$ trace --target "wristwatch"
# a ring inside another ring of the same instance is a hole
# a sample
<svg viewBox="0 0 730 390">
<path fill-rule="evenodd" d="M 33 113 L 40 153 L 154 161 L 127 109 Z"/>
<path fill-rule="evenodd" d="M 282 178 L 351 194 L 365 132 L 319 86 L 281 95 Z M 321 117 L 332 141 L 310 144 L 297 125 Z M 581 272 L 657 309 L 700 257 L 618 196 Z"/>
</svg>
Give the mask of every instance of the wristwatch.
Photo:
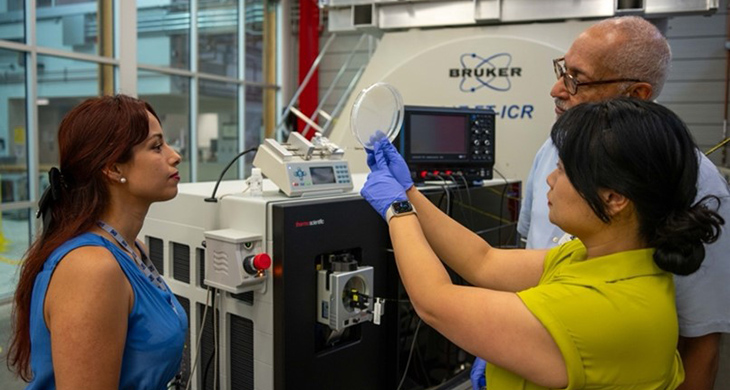
<svg viewBox="0 0 730 390">
<path fill-rule="evenodd" d="M 388 224 L 393 217 L 411 214 L 416 214 L 416 211 L 413 205 L 407 200 L 400 201 L 396 201 L 392 203 L 386 212 L 386 220 Z"/>
</svg>

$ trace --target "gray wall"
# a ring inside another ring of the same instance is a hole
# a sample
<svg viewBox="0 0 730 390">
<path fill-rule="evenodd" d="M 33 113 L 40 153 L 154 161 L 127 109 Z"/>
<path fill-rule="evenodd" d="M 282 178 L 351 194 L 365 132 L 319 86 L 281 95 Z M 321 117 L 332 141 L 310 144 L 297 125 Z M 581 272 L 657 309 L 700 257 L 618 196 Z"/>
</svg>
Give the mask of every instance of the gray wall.
<svg viewBox="0 0 730 390">
<path fill-rule="evenodd" d="M 721 0 L 718 12 L 711 16 L 679 16 L 670 18 L 668 22 L 667 34 L 673 53 L 672 69 L 664 90 L 658 100 L 676 112 L 689 126 L 700 148 L 704 151 L 723 140 L 723 128 L 727 50 L 725 46 L 726 40 L 727 0 Z M 730 166 L 730 155 L 724 159 L 720 150 L 709 156 L 716 165 Z"/>
</svg>

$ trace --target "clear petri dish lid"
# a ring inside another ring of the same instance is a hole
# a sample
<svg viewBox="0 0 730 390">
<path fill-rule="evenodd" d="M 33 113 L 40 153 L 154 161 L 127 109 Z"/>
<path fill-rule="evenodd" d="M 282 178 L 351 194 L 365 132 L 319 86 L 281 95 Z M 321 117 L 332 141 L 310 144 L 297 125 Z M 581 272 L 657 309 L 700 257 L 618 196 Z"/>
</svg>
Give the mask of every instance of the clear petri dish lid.
<svg viewBox="0 0 730 390">
<path fill-rule="evenodd" d="M 351 131 L 360 144 L 367 149 L 372 150 L 374 143 L 383 138 L 387 137 L 391 142 L 397 137 L 402 125 L 404 115 L 404 111 L 402 98 L 398 90 L 391 85 L 383 82 L 378 82 L 362 90 L 356 98 L 351 111 L 350 122 Z"/>
</svg>

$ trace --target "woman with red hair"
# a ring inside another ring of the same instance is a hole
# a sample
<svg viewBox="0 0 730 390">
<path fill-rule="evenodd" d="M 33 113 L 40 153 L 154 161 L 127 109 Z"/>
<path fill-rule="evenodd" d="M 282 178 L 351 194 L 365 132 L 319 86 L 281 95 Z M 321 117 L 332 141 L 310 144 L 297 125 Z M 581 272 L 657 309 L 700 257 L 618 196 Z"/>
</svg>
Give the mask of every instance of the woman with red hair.
<svg viewBox="0 0 730 390">
<path fill-rule="evenodd" d="M 60 168 L 52 168 L 49 173 L 50 185 L 41 198 L 38 215 L 43 218 L 43 231 L 27 252 L 15 296 L 13 336 L 8 361 L 10 368 L 29 384 L 28 389 L 163 389 L 179 370 L 187 327 L 186 314 L 149 259 L 143 244 L 136 240 L 150 205 L 154 202 L 169 200 L 176 196 L 179 177 L 177 167 L 182 158 L 165 142 L 159 118 L 148 103 L 128 96 L 117 95 L 88 99 L 70 111 L 61 122 L 59 130 Z"/>
</svg>

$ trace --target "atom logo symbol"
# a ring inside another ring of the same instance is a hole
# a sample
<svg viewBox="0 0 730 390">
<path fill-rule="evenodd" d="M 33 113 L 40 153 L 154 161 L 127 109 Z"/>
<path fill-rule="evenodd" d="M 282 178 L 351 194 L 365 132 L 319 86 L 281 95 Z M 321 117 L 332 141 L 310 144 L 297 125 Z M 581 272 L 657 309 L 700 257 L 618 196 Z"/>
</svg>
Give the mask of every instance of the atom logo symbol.
<svg viewBox="0 0 730 390">
<path fill-rule="evenodd" d="M 460 59 L 461 65 L 462 79 L 460 85 L 461 92 L 475 92 L 480 89 L 486 87 L 496 91 L 508 91 L 511 87 L 511 81 L 507 73 L 511 63 L 512 59 L 511 55 L 507 53 L 499 53 L 486 58 L 481 57 L 474 53 L 468 53 L 462 55 Z"/>
</svg>

